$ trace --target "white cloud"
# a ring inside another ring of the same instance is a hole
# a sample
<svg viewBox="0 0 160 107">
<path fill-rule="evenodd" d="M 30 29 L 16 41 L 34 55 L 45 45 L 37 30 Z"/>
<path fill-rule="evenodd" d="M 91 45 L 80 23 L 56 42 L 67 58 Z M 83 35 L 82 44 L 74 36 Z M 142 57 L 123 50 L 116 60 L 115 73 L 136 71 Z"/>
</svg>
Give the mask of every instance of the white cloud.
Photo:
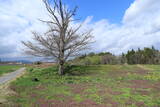
<svg viewBox="0 0 160 107">
<path fill-rule="evenodd" d="M 123 24 L 116 24 L 110 23 L 107 19 L 103 19 L 96 22 L 92 22 L 92 18 L 95 18 L 93 17 L 88 17 L 85 22 L 83 29 L 93 28 L 94 29 L 93 34 L 95 37 L 96 42 L 93 45 L 93 51 L 97 52 L 104 51 L 108 51 L 112 52 L 116 54 L 120 54 L 121 52 L 125 52 L 129 49 L 133 48 L 144 47 L 154 45 L 159 48 L 160 40 L 160 1 L 158 0 L 135 0 L 131 5 L 126 11 L 123 18 L 122 23 Z M 0 0 L 0 52 L 0 56 L 10 56 L 8 57 L 14 56 L 14 57 L 20 55 L 22 46 L 20 42 L 22 40 L 30 39 L 32 35 L 30 33 L 31 30 L 42 31 L 46 30 L 43 24 L 37 20 L 38 18 L 43 19 L 48 19 L 48 15 L 47 14 L 44 6 L 41 1 L 42 0 L 25 0 L 25 2 L 22 0 Z"/>
<path fill-rule="evenodd" d="M 21 0 L 8 0 L 6 1 L 0 0 L 0 41 L 0 57 L 10 57 L 21 56 L 21 48 L 22 46 L 21 41 L 23 40 L 27 40 L 31 38 L 31 30 L 36 30 L 41 31 L 45 30 L 44 26 L 40 21 L 39 23 L 38 19 L 48 19 L 48 16 L 44 6 L 41 1 L 42 0 L 25 0 L 25 2 Z"/>
<path fill-rule="evenodd" d="M 95 30 L 94 32 L 97 42 L 95 45 L 96 48 L 95 49 L 99 51 L 110 51 L 116 54 L 120 54 L 121 52 L 125 52 L 130 49 L 132 48 L 145 47 L 154 45 L 158 48 L 160 48 L 158 45 L 159 44 L 160 46 L 160 1 L 158 0 L 135 0 L 131 5 L 126 11 L 123 18 L 122 23 L 122 25 L 118 25 L 118 24 L 115 25 L 107 22 L 107 20 L 102 20 L 98 22 L 95 22 L 93 26 Z"/>
</svg>

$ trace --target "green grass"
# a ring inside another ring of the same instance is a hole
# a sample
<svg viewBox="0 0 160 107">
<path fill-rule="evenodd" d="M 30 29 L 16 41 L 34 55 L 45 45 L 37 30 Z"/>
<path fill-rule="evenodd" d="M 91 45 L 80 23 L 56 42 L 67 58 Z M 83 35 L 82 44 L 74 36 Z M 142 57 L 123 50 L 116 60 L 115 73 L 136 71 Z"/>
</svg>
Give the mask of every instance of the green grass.
<svg viewBox="0 0 160 107">
<path fill-rule="evenodd" d="M 18 65 L 0 65 L 0 76 L 5 73 L 13 72 L 14 71 L 20 68 L 22 66 Z"/>
<path fill-rule="evenodd" d="M 58 76 L 57 71 L 57 67 L 43 68 L 28 68 L 26 75 L 18 79 L 12 83 L 10 88 L 16 92 L 17 94 L 13 96 L 8 97 L 9 101 L 18 106 L 29 107 L 34 107 L 44 105 L 50 107 L 46 105 L 57 104 L 67 104 L 69 107 L 71 101 L 77 104 L 81 104 L 78 106 L 83 107 L 86 101 L 90 100 L 98 105 L 104 105 L 110 107 L 114 105 L 117 107 L 160 107 L 160 96 L 159 92 L 160 86 L 160 78 L 159 80 L 160 73 L 160 69 L 159 65 L 145 65 L 142 67 L 135 65 L 101 65 L 99 66 L 72 66 L 67 69 L 67 73 L 63 76 Z M 40 81 L 33 81 L 35 77 Z M 59 101 L 62 103 L 55 103 Z M 145 72 L 146 73 L 140 73 Z"/>
</svg>

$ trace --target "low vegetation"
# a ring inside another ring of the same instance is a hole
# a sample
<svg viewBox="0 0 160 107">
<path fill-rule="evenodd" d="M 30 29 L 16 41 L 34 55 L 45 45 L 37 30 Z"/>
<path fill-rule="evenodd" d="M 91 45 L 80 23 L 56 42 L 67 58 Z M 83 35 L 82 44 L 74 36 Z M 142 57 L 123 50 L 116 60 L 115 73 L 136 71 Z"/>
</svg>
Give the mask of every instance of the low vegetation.
<svg viewBox="0 0 160 107">
<path fill-rule="evenodd" d="M 0 76 L 5 73 L 13 72 L 14 71 L 20 68 L 22 66 L 18 65 L 0 65 Z"/>
<path fill-rule="evenodd" d="M 160 86 L 160 67 L 157 65 L 99 65 L 95 66 L 70 66 L 66 67 L 66 72 L 64 76 L 59 76 L 56 71 L 58 70 L 56 66 L 47 68 L 31 68 L 33 67 L 28 68 L 26 75 L 18 79 L 12 83 L 10 88 L 17 93 L 13 95 L 9 97 L 8 96 L 8 100 L 12 106 L 17 107 L 65 107 L 119 107 L 160 107 L 160 92 L 159 94 Z"/>
</svg>

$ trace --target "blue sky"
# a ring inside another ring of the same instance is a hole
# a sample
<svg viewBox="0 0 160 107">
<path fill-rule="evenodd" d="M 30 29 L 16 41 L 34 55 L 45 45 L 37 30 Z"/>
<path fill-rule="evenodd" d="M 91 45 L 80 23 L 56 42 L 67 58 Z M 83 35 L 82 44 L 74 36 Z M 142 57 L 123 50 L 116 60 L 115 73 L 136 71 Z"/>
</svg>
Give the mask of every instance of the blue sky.
<svg viewBox="0 0 160 107">
<path fill-rule="evenodd" d="M 112 23 L 121 23 L 121 21 L 122 19 L 126 9 L 129 8 L 130 4 L 133 3 L 134 0 L 65 0 L 65 3 L 69 5 L 69 6 L 73 8 L 74 5 L 75 7 L 75 5 L 79 7 L 77 16 L 80 17 L 83 19 L 84 19 L 88 16 L 94 16 L 93 21 L 97 21 L 103 19 L 107 19 Z"/>
<path fill-rule="evenodd" d="M 160 0 L 64 0 L 64 1 L 70 9 L 74 6 L 78 5 L 79 9 L 78 9 L 76 18 L 81 18 L 81 21 L 85 21 L 82 30 L 93 29 L 92 33 L 96 42 L 92 46 L 93 48 L 89 51 L 98 52 L 111 52 L 117 55 L 127 51 L 133 49 L 148 47 L 154 46 L 158 49 L 160 49 Z M 0 58 L 5 57 L 13 58 L 24 57 L 23 51 L 24 47 L 21 43 L 21 41 L 31 40 L 32 36 L 31 31 L 44 32 L 48 29 L 45 25 L 38 21 L 38 19 L 42 19 L 46 20 L 49 18 L 46 10 L 44 5 L 41 0 L 25 0 L 25 2 L 22 0 L 0 0 Z"/>
</svg>

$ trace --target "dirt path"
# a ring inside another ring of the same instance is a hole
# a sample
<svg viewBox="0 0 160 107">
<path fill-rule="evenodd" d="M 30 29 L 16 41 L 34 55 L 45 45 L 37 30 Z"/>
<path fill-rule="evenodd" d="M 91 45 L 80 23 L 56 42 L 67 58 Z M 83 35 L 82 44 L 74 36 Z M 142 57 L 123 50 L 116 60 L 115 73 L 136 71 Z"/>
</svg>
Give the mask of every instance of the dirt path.
<svg viewBox="0 0 160 107">
<path fill-rule="evenodd" d="M 4 75 L 0 77 L 0 107 L 4 107 L 2 104 L 8 101 L 6 101 L 6 96 L 7 96 L 12 93 L 12 92 L 13 91 L 8 88 L 9 87 L 9 83 L 13 80 L 14 80 L 24 74 L 25 68 L 20 68 L 20 69 L 10 73 Z"/>
<path fill-rule="evenodd" d="M 8 82 L 9 81 L 14 79 L 20 75 L 24 72 L 25 68 L 20 68 L 20 69 L 13 72 L 12 72 L 0 77 L 0 85 Z"/>
</svg>

